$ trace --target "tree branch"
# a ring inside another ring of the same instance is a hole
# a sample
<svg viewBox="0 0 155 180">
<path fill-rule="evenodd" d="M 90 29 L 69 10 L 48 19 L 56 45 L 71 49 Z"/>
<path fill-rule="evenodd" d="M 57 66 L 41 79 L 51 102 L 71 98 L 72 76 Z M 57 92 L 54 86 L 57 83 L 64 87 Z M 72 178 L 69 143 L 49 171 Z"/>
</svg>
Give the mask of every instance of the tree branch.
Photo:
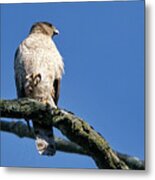
<svg viewBox="0 0 155 180">
<path fill-rule="evenodd" d="M 1 121 L 1 130 L 5 132 L 12 133 L 16 135 L 21 138 L 25 137 L 35 139 L 34 133 L 33 132 L 33 128 L 31 128 L 31 133 L 29 130 L 27 126 L 27 125 L 20 121 L 15 121 L 9 122 L 2 120 Z M 82 147 L 74 143 L 67 140 L 61 138 L 55 137 L 56 147 L 57 150 L 69 153 L 76 153 L 78 154 L 90 156 L 88 153 L 84 151 Z M 144 162 L 140 160 L 136 157 L 134 157 L 120 153 L 115 151 L 118 157 L 126 163 L 130 169 L 135 169 L 140 170 L 144 169 Z"/>
<path fill-rule="evenodd" d="M 60 130 L 69 139 L 82 147 L 84 151 L 88 153 L 94 160 L 99 168 L 110 169 L 129 169 L 129 168 L 125 163 L 124 161 L 121 161 L 114 151 L 113 151 L 103 137 L 98 133 L 84 121 L 81 119 L 70 113 L 63 110 L 58 109 L 54 109 L 51 111 L 50 107 L 31 99 L 27 99 L 23 98 L 25 99 L 13 100 L 1 100 L 0 102 L 0 106 L 1 116 L 3 117 L 22 118 L 31 119 L 33 120 L 37 118 L 41 123 L 45 123 L 48 125 L 52 124 L 54 126 Z M 44 121 L 41 120 L 44 118 Z"/>
<path fill-rule="evenodd" d="M 2 131 L 15 134 L 16 135 L 21 138 L 27 137 L 28 138 L 35 139 L 34 132 L 33 128 L 31 126 L 31 130 L 30 132 L 26 124 L 20 121 L 14 121 L 10 122 L 2 120 L 1 121 L 1 131 Z M 55 137 L 56 147 L 57 150 L 70 153 L 75 153 L 83 155 L 88 155 L 83 149 L 83 148 L 76 144 L 67 140 L 61 138 Z"/>
</svg>

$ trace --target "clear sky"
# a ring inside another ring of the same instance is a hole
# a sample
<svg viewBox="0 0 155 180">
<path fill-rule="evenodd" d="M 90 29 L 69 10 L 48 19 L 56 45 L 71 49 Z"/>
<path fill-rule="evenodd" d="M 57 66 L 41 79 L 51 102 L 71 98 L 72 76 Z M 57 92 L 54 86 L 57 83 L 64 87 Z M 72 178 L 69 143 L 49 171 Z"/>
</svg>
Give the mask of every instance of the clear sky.
<svg viewBox="0 0 155 180">
<path fill-rule="evenodd" d="M 62 81 L 61 88 L 61 93 L 59 101 L 59 106 L 73 112 L 84 119 L 106 138 L 112 148 L 118 151 L 144 159 L 144 1 L 136 1 L 134 2 L 123 2 L 59 3 L 25 4 L 11 4 L 1 5 L 1 95 L 2 99 L 12 99 L 16 98 L 13 64 L 15 51 L 20 42 L 27 36 L 30 28 L 34 22 L 43 21 L 51 22 L 59 29 L 60 35 L 55 37 L 54 40 L 64 59 L 65 67 L 65 74 Z M 59 152 L 53 157 L 48 157 L 40 156 L 36 150 L 34 141 L 27 138 L 21 139 L 12 134 L 5 133 L 1 133 L 1 162 L 3 166 L 18 166 L 41 167 L 80 168 L 96 168 L 95 164 L 91 158 L 84 156 Z M 61 133 L 55 129 L 55 134 L 62 137 Z"/>
</svg>

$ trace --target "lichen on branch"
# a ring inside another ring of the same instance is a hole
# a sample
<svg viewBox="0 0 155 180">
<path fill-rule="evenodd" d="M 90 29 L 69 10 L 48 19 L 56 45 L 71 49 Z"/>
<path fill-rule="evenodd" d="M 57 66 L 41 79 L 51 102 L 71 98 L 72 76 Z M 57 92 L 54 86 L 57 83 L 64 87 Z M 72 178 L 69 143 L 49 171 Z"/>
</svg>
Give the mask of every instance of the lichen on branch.
<svg viewBox="0 0 155 180">
<path fill-rule="evenodd" d="M 0 101 L 0 105 L 1 117 L 12 118 L 17 118 L 19 119 L 24 118 L 33 120 L 36 119 L 42 123 L 49 125 L 51 124 L 58 129 L 71 141 L 82 147 L 83 151 L 87 154 L 93 158 L 98 168 L 105 169 L 129 169 L 125 162 L 120 159 L 117 155 L 111 148 L 104 138 L 97 132 L 85 121 L 71 113 L 65 110 L 57 109 L 52 109 L 52 111 L 48 105 L 47 106 L 35 100 L 30 99 L 26 98 L 21 98 L 23 99 L 11 100 L 2 100 Z"/>
</svg>

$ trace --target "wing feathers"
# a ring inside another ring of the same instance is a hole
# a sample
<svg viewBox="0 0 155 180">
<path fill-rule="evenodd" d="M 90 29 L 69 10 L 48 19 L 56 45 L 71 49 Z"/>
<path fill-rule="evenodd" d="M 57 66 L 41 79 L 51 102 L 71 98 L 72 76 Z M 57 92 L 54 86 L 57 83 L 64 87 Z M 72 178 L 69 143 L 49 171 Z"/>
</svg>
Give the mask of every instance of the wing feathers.
<svg viewBox="0 0 155 180">
<path fill-rule="evenodd" d="M 60 79 L 55 79 L 54 83 L 53 87 L 54 85 L 54 97 L 53 98 L 56 105 L 58 104 L 58 101 L 60 93 Z"/>
</svg>

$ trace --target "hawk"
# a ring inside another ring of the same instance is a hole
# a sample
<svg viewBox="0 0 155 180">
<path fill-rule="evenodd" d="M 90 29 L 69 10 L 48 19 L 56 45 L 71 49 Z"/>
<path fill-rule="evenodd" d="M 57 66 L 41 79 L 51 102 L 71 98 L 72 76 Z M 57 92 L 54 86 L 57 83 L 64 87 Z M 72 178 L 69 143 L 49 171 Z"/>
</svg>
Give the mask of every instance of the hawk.
<svg viewBox="0 0 155 180">
<path fill-rule="evenodd" d="M 64 65 L 63 60 L 52 38 L 59 33 L 55 26 L 47 22 L 36 22 L 31 28 L 28 37 L 24 40 L 21 43 L 17 49 L 15 55 L 14 63 L 15 79 L 18 98 L 28 97 L 36 100 L 45 104 L 49 104 L 53 108 L 57 108 L 58 98 L 59 100 L 60 83 L 64 69 Z M 35 120 L 33 123 L 34 131 L 36 139 L 36 146 L 39 153 L 43 155 L 54 155 L 56 151 L 54 139 L 52 126 L 46 126 L 42 124 Z"/>
</svg>

